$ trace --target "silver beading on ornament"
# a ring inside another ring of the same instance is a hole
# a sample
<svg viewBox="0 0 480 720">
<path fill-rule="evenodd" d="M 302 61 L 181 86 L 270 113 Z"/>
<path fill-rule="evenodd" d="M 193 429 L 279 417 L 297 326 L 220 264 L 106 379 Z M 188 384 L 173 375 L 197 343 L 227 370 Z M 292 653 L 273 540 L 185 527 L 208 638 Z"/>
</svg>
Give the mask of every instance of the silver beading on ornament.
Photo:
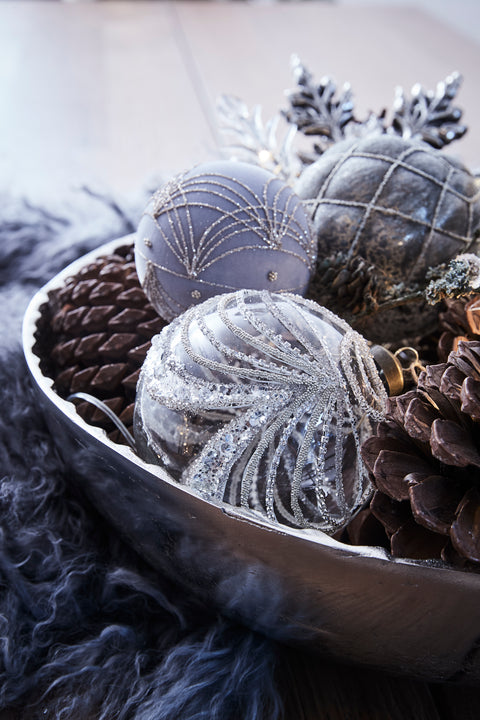
<svg viewBox="0 0 480 720">
<path fill-rule="evenodd" d="M 197 491 L 206 499 L 225 502 L 253 510 L 274 522 L 300 527 L 314 527 L 330 533 L 345 524 L 372 491 L 360 454 L 360 445 L 371 432 L 371 421 L 382 418 L 386 394 L 365 340 L 331 312 L 298 296 L 244 290 L 210 299 L 184 313 L 155 337 L 140 375 L 135 412 L 135 434 L 140 454 L 149 461 L 163 463 L 175 479 Z"/>
<path fill-rule="evenodd" d="M 246 163 L 219 161 L 203 164 L 175 178 L 154 195 L 139 224 L 135 252 L 138 275 L 148 297 L 161 316 L 170 320 L 191 306 L 214 295 L 243 288 L 268 289 L 274 292 L 305 293 L 316 256 L 316 246 L 307 212 L 302 203 L 290 187 L 266 170 Z"/>
</svg>

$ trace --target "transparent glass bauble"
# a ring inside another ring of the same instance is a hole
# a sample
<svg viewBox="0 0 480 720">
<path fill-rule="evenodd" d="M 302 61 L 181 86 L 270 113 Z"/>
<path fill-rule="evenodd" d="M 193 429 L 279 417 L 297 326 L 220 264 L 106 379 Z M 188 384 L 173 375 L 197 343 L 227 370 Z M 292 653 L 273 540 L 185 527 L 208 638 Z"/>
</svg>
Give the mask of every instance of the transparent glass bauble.
<svg viewBox="0 0 480 720">
<path fill-rule="evenodd" d="M 138 452 L 147 461 L 162 464 L 175 479 L 198 492 L 205 499 L 225 502 L 258 512 L 273 522 L 299 527 L 315 527 L 330 533 L 343 526 L 371 493 L 371 485 L 360 455 L 360 445 L 371 433 L 371 422 L 382 418 L 386 394 L 365 340 L 331 312 L 299 296 L 244 290 L 212 298 L 181 315 L 155 337 L 143 366 L 137 390 L 134 426 Z"/>
</svg>

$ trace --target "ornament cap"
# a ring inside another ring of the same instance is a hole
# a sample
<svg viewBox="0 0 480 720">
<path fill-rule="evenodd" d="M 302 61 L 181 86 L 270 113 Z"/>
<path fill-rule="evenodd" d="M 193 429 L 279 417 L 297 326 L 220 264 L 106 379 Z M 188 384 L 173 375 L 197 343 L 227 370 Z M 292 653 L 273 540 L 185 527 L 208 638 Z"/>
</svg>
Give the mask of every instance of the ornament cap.
<svg viewBox="0 0 480 720">
<path fill-rule="evenodd" d="M 385 381 L 389 395 L 391 396 L 400 394 L 403 390 L 404 386 L 404 375 L 402 366 L 399 358 L 382 345 L 372 345 L 371 352 L 374 359 L 381 372 L 381 378 Z"/>
</svg>

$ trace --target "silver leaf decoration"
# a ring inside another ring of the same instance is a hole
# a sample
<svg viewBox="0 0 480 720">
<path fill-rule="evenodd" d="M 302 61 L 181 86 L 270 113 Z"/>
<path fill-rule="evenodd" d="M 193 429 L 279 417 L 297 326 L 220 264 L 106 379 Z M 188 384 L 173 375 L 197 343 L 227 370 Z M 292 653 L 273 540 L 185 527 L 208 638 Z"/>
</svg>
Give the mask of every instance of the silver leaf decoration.
<svg viewBox="0 0 480 720">
<path fill-rule="evenodd" d="M 250 110 L 246 104 L 240 98 L 225 94 L 218 97 L 216 111 L 218 127 L 224 139 L 222 154 L 228 158 L 252 163 L 260 166 L 272 172 L 290 184 L 294 182 L 300 170 L 300 163 L 293 146 L 294 141 L 297 131 L 295 127 L 284 123 L 282 116 L 279 113 L 265 123 L 262 118 L 262 109 L 260 105 L 256 105 Z"/>
</svg>

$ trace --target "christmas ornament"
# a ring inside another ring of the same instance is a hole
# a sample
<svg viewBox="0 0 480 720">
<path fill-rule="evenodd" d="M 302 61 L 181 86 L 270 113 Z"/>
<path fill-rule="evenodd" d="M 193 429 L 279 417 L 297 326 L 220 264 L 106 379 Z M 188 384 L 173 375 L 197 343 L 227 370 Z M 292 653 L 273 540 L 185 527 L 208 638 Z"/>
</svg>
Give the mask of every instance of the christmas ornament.
<svg viewBox="0 0 480 720">
<path fill-rule="evenodd" d="M 149 303 L 139 284 L 135 268 L 132 246 L 127 244 L 110 253 L 84 265 L 78 273 L 67 278 L 63 286 L 50 292 L 48 305 L 44 306 L 40 322 L 36 349 L 43 358 L 44 370 L 55 379 L 54 387 L 60 396 L 65 398 L 77 393 L 87 393 L 102 401 L 131 431 L 133 420 L 134 399 L 140 369 L 150 345 L 150 340 L 165 324 Z M 118 442 L 122 440 L 104 411 L 82 400 L 77 406 L 77 412 L 89 423 L 99 425 L 108 431 L 111 439 Z"/>
<path fill-rule="evenodd" d="M 246 163 L 221 161 L 201 165 L 169 182 L 153 197 L 140 222 L 136 236 L 135 253 L 138 274 L 145 292 L 160 315 L 169 320 L 189 307 L 215 295 L 242 288 L 265 289 L 272 291 L 289 291 L 302 294 L 306 290 L 315 258 L 315 243 L 311 235 L 308 217 L 300 201 L 291 188 L 267 171 Z"/>
<path fill-rule="evenodd" d="M 436 266 L 461 253 L 478 249 L 477 232 L 480 224 L 479 191 L 474 178 L 465 167 L 435 151 L 462 137 L 468 128 L 461 123 L 462 110 L 453 103 L 463 78 L 454 72 L 432 91 L 415 84 L 409 97 L 402 88 L 397 88 L 391 111 L 372 112 L 362 121 L 356 116 L 353 94 L 348 83 L 339 92 L 332 78 L 325 77 L 318 83 L 295 55 L 292 61 L 296 87 L 286 92 L 290 107 L 281 114 L 296 133 L 279 131 L 279 115 L 263 124 L 259 105 L 251 111 L 237 98 L 223 96 L 217 109 L 220 128 L 232 142 L 223 149 L 232 156 L 240 156 L 258 165 L 267 164 L 291 183 L 310 208 L 319 244 L 318 260 L 307 295 L 340 315 L 370 339 L 380 342 L 408 340 L 431 329 L 436 321 L 437 310 L 430 309 L 422 296 L 431 266 Z M 296 182 L 295 172 L 301 172 L 300 180 Z"/>
<path fill-rule="evenodd" d="M 384 342 L 400 340 L 432 329 L 436 315 L 415 297 L 424 285 L 430 268 L 448 261 L 458 254 L 479 249 L 478 233 L 480 226 L 480 192 L 473 175 L 461 164 L 422 143 L 384 134 L 374 134 L 363 138 L 336 143 L 302 174 L 296 188 L 299 196 L 309 203 L 318 244 L 317 269 L 308 292 L 315 299 L 345 317 L 370 339 Z M 418 300 L 412 307 L 412 298 Z"/>
<path fill-rule="evenodd" d="M 256 105 L 250 110 L 242 100 L 236 97 L 228 95 L 221 95 L 217 101 L 216 109 L 217 123 L 224 143 L 221 149 L 222 155 L 230 159 L 243 161 L 261 166 L 292 185 L 301 169 L 301 162 L 293 146 L 294 141 L 297 134 L 297 129 L 294 125 L 290 124 L 278 113 L 271 119 L 264 122 L 262 118 L 262 109 L 260 105 Z"/>
<path fill-rule="evenodd" d="M 285 92 L 290 106 L 263 122 L 261 106 L 257 105 L 250 110 L 242 100 L 234 96 L 221 95 L 217 103 L 217 123 L 224 143 L 221 150 L 226 157 L 243 160 L 269 169 L 293 184 L 302 166 L 311 164 L 331 146 L 346 139 L 364 137 L 373 133 L 386 133 L 425 142 L 438 150 L 466 134 L 467 127 L 461 123 L 462 109 L 453 104 L 463 79 L 456 71 L 436 85 L 436 90 L 426 90 L 418 83 L 413 86 L 410 98 L 401 87 L 396 88 L 394 101 L 390 112 L 383 108 L 379 113 L 370 112 L 366 118 L 361 120 L 356 116 L 353 91 L 347 82 L 339 92 L 334 80 L 327 76 L 316 82 L 313 76 L 297 56 L 293 54 L 291 62 L 296 88 Z"/>
<path fill-rule="evenodd" d="M 243 290 L 213 298 L 181 315 L 155 337 L 142 369 L 137 391 L 134 428 L 138 452 L 146 460 L 162 464 L 175 479 L 199 492 L 203 497 L 253 509 L 272 521 L 302 527 L 315 527 L 330 533 L 344 524 L 371 492 L 359 450 L 361 442 L 371 433 L 371 421 L 381 419 L 386 394 L 365 340 L 334 314 L 299 296 L 275 294 L 264 291 Z"/>
<path fill-rule="evenodd" d="M 417 388 L 388 400 L 386 417 L 377 430 L 363 445 L 362 454 L 377 490 L 370 503 L 370 512 L 384 525 L 392 555 L 413 558 L 441 558 L 456 565 L 480 564 L 480 528 L 478 524 L 480 509 L 480 495 L 478 489 L 480 478 L 480 341 L 460 341 L 456 352 L 451 353 L 446 363 L 431 365 L 420 375 Z"/>
<path fill-rule="evenodd" d="M 355 115 L 354 98 L 350 85 L 346 82 L 339 94 L 334 79 L 327 76 L 316 83 L 313 76 L 296 55 L 292 56 L 292 66 L 296 87 L 286 93 L 290 106 L 282 115 L 305 136 L 315 141 L 310 152 L 302 150 L 298 153 L 305 163 L 310 163 L 335 143 L 354 137 L 362 137 L 372 134 L 386 133 L 424 142 L 438 149 L 462 137 L 468 128 L 461 124 L 462 110 L 453 103 L 462 82 L 461 74 L 455 72 L 436 85 L 436 90 L 426 90 L 418 83 L 412 87 L 410 99 L 401 87 L 396 88 L 392 111 L 382 110 L 378 113 L 371 112 L 362 121 Z"/>
</svg>

